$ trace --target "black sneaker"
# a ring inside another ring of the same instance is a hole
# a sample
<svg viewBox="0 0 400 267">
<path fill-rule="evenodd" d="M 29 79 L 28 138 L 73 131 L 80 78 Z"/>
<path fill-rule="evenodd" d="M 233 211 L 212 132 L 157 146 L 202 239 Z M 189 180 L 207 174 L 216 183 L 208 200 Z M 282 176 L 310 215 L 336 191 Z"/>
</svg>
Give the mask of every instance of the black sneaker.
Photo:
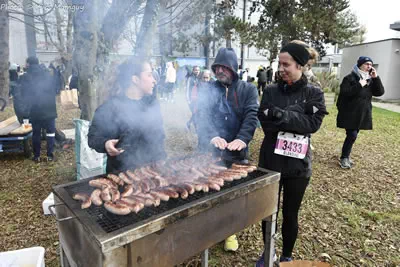
<svg viewBox="0 0 400 267">
<path fill-rule="evenodd" d="M 33 157 L 32 160 L 33 162 L 38 163 L 40 162 L 40 157 Z"/>
<path fill-rule="evenodd" d="M 349 158 L 341 158 L 339 163 L 340 163 L 341 168 L 345 169 L 349 169 L 353 166 L 352 165 L 350 161 Z"/>
<path fill-rule="evenodd" d="M 54 160 L 54 156 L 47 156 L 47 162 L 53 162 Z"/>
</svg>

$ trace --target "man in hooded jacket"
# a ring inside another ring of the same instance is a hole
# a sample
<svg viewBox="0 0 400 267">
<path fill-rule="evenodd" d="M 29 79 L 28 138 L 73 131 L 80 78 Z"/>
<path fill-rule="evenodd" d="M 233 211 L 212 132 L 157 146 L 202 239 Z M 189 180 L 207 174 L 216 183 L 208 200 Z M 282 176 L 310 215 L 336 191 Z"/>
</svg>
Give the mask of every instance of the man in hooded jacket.
<svg viewBox="0 0 400 267">
<path fill-rule="evenodd" d="M 243 163 L 247 162 L 248 146 L 253 136 L 257 126 L 258 94 L 255 86 L 239 79 L 237 57 L 233 49 L 229 48 L 221 48 L 218 52 L 212 68 L 217 80 L 208 84 L 199 91 L 198 114 L 198 128 L 199 140 L 204 140 L 205 144 L 200 144 L 199 147 L 205 149 L 210 143 L 225 159 Z M 231 251 L 236 251 L 238 248 L 238 243 L 235 235 L 234 235 L 225 240 L 225 249 Z"/>
</svg>

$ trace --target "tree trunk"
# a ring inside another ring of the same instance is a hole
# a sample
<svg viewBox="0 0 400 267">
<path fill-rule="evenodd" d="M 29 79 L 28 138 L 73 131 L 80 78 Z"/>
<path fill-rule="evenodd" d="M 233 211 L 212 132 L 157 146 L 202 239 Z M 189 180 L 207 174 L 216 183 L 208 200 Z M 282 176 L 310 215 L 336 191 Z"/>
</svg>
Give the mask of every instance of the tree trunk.
<svg viewBox="0 0 400 267">
<path fill-rule="evenodd" d="M 206 69 L 209 69 L 210 67 L 210 26 L 211 14 L 208 12 L 205 17 L 205 35 L 206 41 L 204 44 L 204 55 L 206 59 L 205 65 Z"/>
<path fill-rule="evenodd" d="M 34 26 L 34 20 L 33 13 L 34 15 L 33 9 L 33 5 L 32 0 L 23 0 L 23 8 L 25 15 L 24 14 L 25 30 L 27 43 L 27 47 L 28 57 L 31 56 L 36 56 L 36 47 L 37 49 L 36 42 L 36 38 Z"/>
<path fill-rule="evenodd" d="M 159 12 L 160 4 L 160 0 L 147 0 L 146 6 L 140 30 L 136 40 L 137 40 L 136 45 L 135 51 L 135 55 L 149 56 L 152 50 L 151 39 L 153 32 L 154 27 L 153 26 L 156 21 Z"/>
<path fill-rule="evenodd" d="M 98 27 L 97 10 L 98 0 L 88 0 L 83 11 L 76 13 L 74 21 L 74 30 L 75 48 L 73 56 L 74 61 L 74 66 L 78 74 L 78 87 L 80 91 L 80 96 L 81 119 L 91 120 L 97 106 L 96 100 L 97 78 L 95 70 L 96 68 L 96 60 L 98 44 L 98 38 L 97 31 Z"/>
<path fill-rule="evenodd" d="M 0 8 L 0 97 L 4 98 L 7 102 L 8 98 L 9 86 L 9 74 L 8 70 L 9 54 L 9 23 L 8 12 L 6 8 Z M 8 0 L 0 0 L 0 6 L 5 6 L 8 4 Z"/>
</svg>

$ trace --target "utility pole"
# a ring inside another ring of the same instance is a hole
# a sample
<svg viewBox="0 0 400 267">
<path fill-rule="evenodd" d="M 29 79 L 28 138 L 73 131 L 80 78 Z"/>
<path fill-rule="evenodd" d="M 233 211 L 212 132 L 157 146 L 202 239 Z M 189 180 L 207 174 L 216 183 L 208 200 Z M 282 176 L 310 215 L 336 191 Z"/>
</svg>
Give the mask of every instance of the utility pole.
<svg viewBox="0 0 400 267">
<path fill-rule="evenodd" d="M 244 64 L 244 54 L 245 46 L 242 42 L 241 45 L 241 66 L 243 71 L 245 69 Z M 247 0 L 243 0 L 243 22 L 247 21 L 246 20 L 246 12 Z"/>
</svg>

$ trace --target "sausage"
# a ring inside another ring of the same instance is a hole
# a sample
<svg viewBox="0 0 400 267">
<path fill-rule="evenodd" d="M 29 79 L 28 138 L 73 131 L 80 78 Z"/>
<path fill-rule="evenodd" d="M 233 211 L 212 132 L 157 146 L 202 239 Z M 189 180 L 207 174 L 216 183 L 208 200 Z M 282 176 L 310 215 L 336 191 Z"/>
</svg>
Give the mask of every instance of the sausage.
<svg viewBox="0 0 400 267">
<path fill-rule="evenodd" d="M 158 188 L 152 191 L 157 192 L 159 192 L 167 195 L 171 198 L 175 198 L 175 199 L 179 197 L 179 194 L 175 191 L 169 188 L 165 187 L 166 188 Z"/>
<path fill-rule="evenodd" d="M 101 196 L 100 196 L 102 191 L 99 189 L 95 189 L 92 193 L 90 197 L 93 204 L 97 206 L 101 206 L 103 203 L 102 198 L 101 200 Z"/>
<path fill-rule="evenodd" d="M 247 171 L 248 172 L 252 172 L 256 170 L 257 170 L 257 166 L 253 165 L 247 165 L 235 163 L 233 164 L 232 164 L 231 168 L 234 169 L 243 169 Z"/>
<path fill-rule="evenodd" d="M 225 172 L 215 175 L 215 177 L 221 178 L 225 181 L 229 181 L 230 182 L 234 180 L 237 180 L 241 178 L 241 175 L 237 173 L 226 173 Z"/>
<path fill-rule="evenodd" d="M 121 193 L 121 197 L 123 197 L 131 195 L 133 193 L 134 189 L 132 184 L 129 184 L 124 187 L 124 191 Z"/>
<path fill-rule="evenodd" d="M 198 191 L 203 191 L 203 184 L 201 182 L 197 182 L 193 181 L 189 183 L 194 187 L 195 191 L 200 192 Z"/>
<path fill-rule="evenodd" d="M 189 194 L 193 194 L 195 191 L 195 189 L 193 185 L 187 182 L 182 183 L 177 185 L 185 189 Z"/>
<path fill-rule="evenodd" d="M 126 198 L 123 198 L 117 202 L 120 203 L 121 203 L 127 206 L 132 210 L 130 211 L 137 213 L 144 208 L 144 204 L 140 202 L 134 201 L 136 200 Z"/>
<path fill-rule="evenodd" d="M 145 167 L 146 171 L 152 175 L 153 177 L 160 176 L 161 176 L 161 174 L 152 169 L 150 166 L 146 166 L 148 167 Z"/>
<path fill-rule="evenodd" d="M 152 178 L 152 180 L 156 186 L 156 188 L 158 187 L 162 187 L 170 185 L 169 184 L 169 182 L 165 179 L 159 176 L 156 176 Z"/>
<path fill-rule="evenodd" d="M 212 176 L 208 177 L 208 179 L 201 180 L 201 181 L 214 183 L 219 185 L 221 188 L 224 184 L 224 180 L 223 179 L 218 177 L 217 177 Z"/>
<path fill-rule="evenodd" d="M 82 193 L 77 193 L 72 196 L 72 198 L 75 200 L 80 200 L 82 202 L 81 205 L 81 209 L 85 209 L 90 207 L 92 203 L 91 199 L 88 194 Z"/>
<path fill-rule="evenodd" d="M 198 176 L 199 177 L 204 177 L 203 173 L 199 172 L 199 171 L 192 167 L 191 169 L 190 167 L 190 172 L 191 172 Z"/>
<path fill-rule="evenodd" d="M 116 188 L 118 187 L 117 184 L 110 180 L 105 178 L 100 178 L 93 180 L 89 181 L 89 185 L 93 186 L 92 185 L 93 183 L 97 184 L 100 183 L 111 188 Z M 93 185 L 94 187 L 98 187 L 94 185 Z"/>
<path fill-rule="evenodd" d="M 187 199 L 189 194 L 188 191 L 183 188 L 176 185 L 171 185 L 167 188 L 173 189 L 171 190 L 174 190 L 179 193 L 181 198 L 183 199 Z"/>
<path fill-rule="evenodd" d="M 118 175 L 118 179 L 122 180 L 123 182 L 127 184 L 132 184 L 133 182 L 132 183 L 132 179 L 129 178 L 125 173 L 121 172 Z"/>
<path fill-rule="evenodd" d="M 150 190 L 153 189 L 155 189 L 157 187 L 155 183 L 152 179 L 148 178 L 149 179 L 145 179 L 146 181 L 149 186 Z"/>
<path fill-rule="evenodd" d="M 207 184 L 209 188 L 217 191 L 220 191 L 221 188 L 217 183 L 209 182 Z"/>
<path fill-rule="evenodd" d="M 105 209 L 110 212 L 117 215 L 126 215 L 130 213 L 131 213 L 131 211 L 130 207 L 120 202 L 119 203 L 105 202 L 104 205 Z"/>
<path fill-rule="evenodd" d="M 107 185 L 96 180 L 91 180 L 90 182 L 89 180 L 89 185 L 96 188 L 102 189 L 108 187 Z"/>
<path fill-rule="evenodd" d="M 167 201 L 171 198 L 168 195 L 162 192 L 158 191 L 152 191 L 148 194 L 150 194 L 155 197 L 157 197 L 161 200 L 163 201 Z"/>
<path fill-rule="evenodd" d="M 235 170 L 229 169 L 225 171 L 224 170 L 224 174 L 235 174 L 240 175 L 241 178 L 246 177 L 247 177 L 248 173 L 246 171 L 240 170 Z"/>
<path fill-rule="evenodd" d="M 112 200 L 111 194 L 110 193 L 110 189 L 107 187 L 103 189 L 101 193 L 101 197 L 104 202 L 108 202 Z"/>
<path fill-rule="evenodd" d="M 142 180 L 139 184 L 142 190 L 141 191 L 145 193 L 149 192 L 150 190 L 151 189 L 147 179 L 143 179 L 145 180 Z"/>
<path fill-rule="evenodd" d="M 160 198 L 156 196 L 149 194 L 151 193 L 143 194 L 145 193 L 140 193 L 136 195 L 136 196 L 152 200 L 153 201 L 153 205 L 155 206 L 159 206 L 160 204 Z"/>
<path fill-rule="evenodd" d="M 107 177 L 108 178 L 112 181 L 118 185 L 119 185 L 123 186 L 125 181 L 124 181 L 117 176 L 118 175 L 112 174 L 108 174 Z"/>
<path fill-rule="evenodd" d="M 212 174 L 210 175 L 217 174 L 222 171 L 216 169 L 210 168 L 205 169 L 210 173 Z"/>
<path fill-rule="evenodd" d="M 211 163 L 213 164 L 209 164 L 209 167 L 216 170 L 223 171 L 228 169 L 227 167 L 223 166 L 222 166 L 215 164 Z"/>
<path fill-rule="evenodd" d="M 148 207 L 151 206 L 155 205 L 155 203 L 152 199 L 148 198 L 146 198 L 134 195 L 132 195 L 128 197 L 125 198 L 136 200 L 138 202 L 140 202 L 144 204 L 144 206 Z"/>
<path fill-rule="evenodd" d="M 128 171 L 127 169 L 126 174 L 131 180 L 136 181 L 140 181 L 140 178 L 135 175 L 137 174 L 133 174 L 135 173 L 129 170 Z"/>
<path fill-rule="evenodd" d="M 112 202 L 116 202 L 119 198 L 120 200 L 120 193 L 117 189 L 111 188 L 110 190 L 111 196 L 111 200 Z"/>
</svg>

